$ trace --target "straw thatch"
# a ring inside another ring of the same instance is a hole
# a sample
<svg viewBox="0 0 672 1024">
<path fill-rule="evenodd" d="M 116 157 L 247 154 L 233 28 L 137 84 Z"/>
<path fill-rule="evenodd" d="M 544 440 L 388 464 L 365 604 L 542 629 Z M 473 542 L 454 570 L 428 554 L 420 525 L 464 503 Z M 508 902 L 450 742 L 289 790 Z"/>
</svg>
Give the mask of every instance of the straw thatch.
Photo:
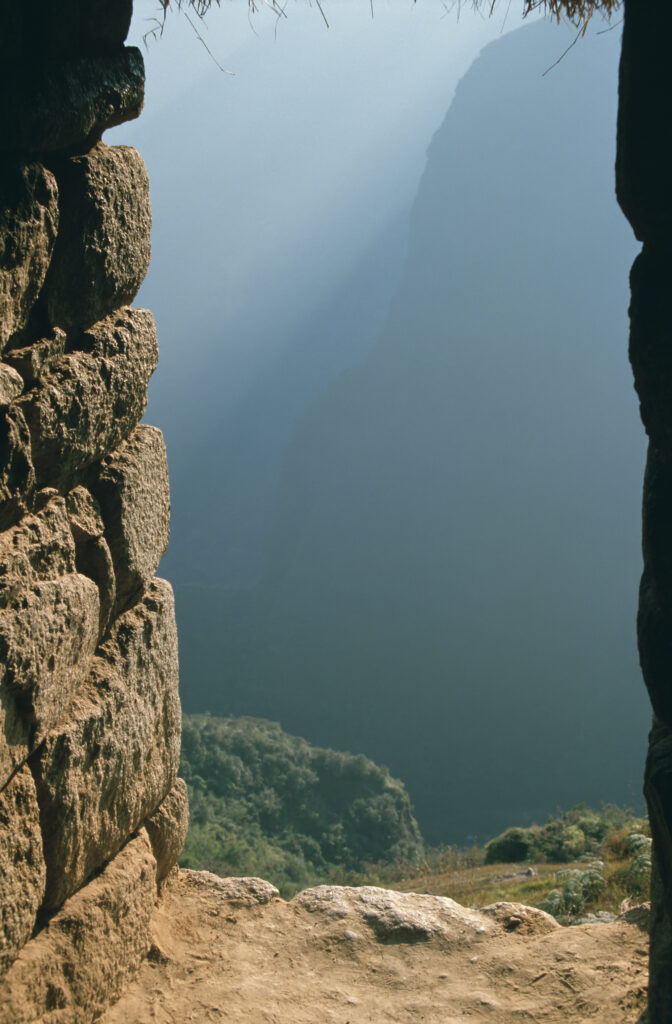
<svg viewBox="0 0 672 1024">
<path fill-rule="evenodd" d="M 564 18 L 579 26 L 585 26 L 593 15 L 598 12 L 609 18 L 620 7 L 622 0 L 524 0 L 523 16 L 540 9 L 559 21 Z M 220 5 L 220 0 L 158 0 L 164 20 L 170 8 L 190 7 L 200 17 L 204 16 L 213 4 Z M 254 12 L 261 4 L 268 6 L 279 14 L 284 12 L 286 5 L 278 0 L 248 0 L 248 7 Z M 499 0 L 470 0 L 474 7 L 490 8 L 491 14 L 496 7 Z"/>
</svg>

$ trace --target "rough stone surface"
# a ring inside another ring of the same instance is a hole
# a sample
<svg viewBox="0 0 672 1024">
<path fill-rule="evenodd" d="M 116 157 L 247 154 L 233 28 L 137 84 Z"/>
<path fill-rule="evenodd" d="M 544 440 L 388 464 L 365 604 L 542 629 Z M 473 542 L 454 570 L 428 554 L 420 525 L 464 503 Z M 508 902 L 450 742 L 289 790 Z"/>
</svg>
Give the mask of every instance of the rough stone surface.
<svg viewBox="0 0 672 1024">
<path fill-rule="evenodd" d="M 67 722 L 50 734 L 35 755 L 33 767 L 36 780 L 47 869 L 46 907 L 57 907 L 89 877 L 161 803 L 175 782 L 179 761 L 181 722 L 178 689 L 177 643 L 172 590 L 167 582 L 156 580 L 139 603 L 114 622 L 109 637 L 92 660 L 90 676 L 73 701 Z"/>
<path fill-rule="evenodd" d="M 57 171 L 61 224 L 44 290 L 50 323 L 70 330 L 76 327 L 88 327 L 134 299 L 148 269 L 150 256 L 151 213 L 148 176 L 143 160 L 135 149 L 125 146 L 110 147 L 101 143 L 87 154 L 64 161 Z"/>
<path fill-rule="evenodd" d="M 144 65 L 141 53 L 136 47 L 119 47 L 116 51 L 100 56 L 81 56 L 68 61 L 48 60 L 37 66 L 27 63 L 18 72 L 16 68 L 6 70 L 0 77 L 0 120 L 4 127 L 0 140 L 0 153 L 24 152 L 37 153 L 76 149 L 82 153 L 99 141 L 104 130 L 137 117 L 142 109 L 144 94 Z"/>
<path fill-rule="evenodd" d="M 628 908 L 620 913 L 616 919 L 627 923 L 636 925 L 641 931 L 648 933 L 651 928 L 651 900 Z"/>
<path fill-rule="evenodd" d="M 541 935 L 555 930 L 561 927 L 551 915 L 541 910 L 516 903 L 502 901 L 480 908 L 480 912 L 492 918 L 507 932 L 515 931 L 522 935 Z"/>
<path fill-rule="evenodd" d="M 129 605 L 147 585 L 155 572 L 168 544 L 170 529 L 170 499 L 167 460 L 163 436 L 158 429 L 141 423 L 127 440 L 111 455 L 104 457 L 92 478 L 91 487 L 100 504 L 115 568 L 117 592 L 116 614 Z"/>
<path fill-rule="evenodd" d="M 122 309 L 94 326 L 82 336 L 81 345 L 85 351 L 75 351 L 62 356 L 37 387 L 14 403 L 25 415 L 32 441 L 32 456 L 39 486 L 60 486 L 67 483 L 75 473 L 114 449 L 130 434 L 144 412 L 148 381 L 157 364 L 158 354 L 155 325 L 152 315 L 147 310 Z"/>
<path fill-rule="evenodd" d="M 24 761 L 36 743 L 34 694 L 24 687 L 30 679 L 22 680 L 23 693 L 7 686 L 7 671 L 13 679 L 18 659 L 32 657 L 32 681 L 38 680 L 37 711 L 58 713 L 72 693 L 75 669 L 71 666 L 73 674 L 68 676 L 67 661 L 77 657 L 76 636 L 72 642 L 62 631 L 70 613 L 83 627 L 90 611 L 79 609 L 77 599 L 78 592 L 90 602 L 93 596 L 75 575 L 75 549 L 63 499 L 58 497 L 47 502 L 41 512 L 27 516 L 16 526 L 0 534 L 0 629 L 6 662 L 0 673 L 0 785 L 4 784 L 18 765 Z M 47 662 L 45 679 L 39 679 L 40 649 L 50 636 L 61 645 L 54 651 L 44 651 Z M 37 617 L 36 632 L 28 641 L 28 650 L 22 649 L 20 639 L 28 623 Z M 50 680 L 65 685 L 65 692 L 58 698 L 58 688 L 50 693 Z M 54 580 L 67 581 L 62 592 Z M 20 608 L 25 603 L 25 622 Z M 41 600 L 43 615 L 38 615 Z"/>
<path fill-rule="evenodd" d="M 182 779 L 178 778 L 171 790 L 153 814 L 145 820 L 144 826 L 149 836 L 157 863 L 157 882 L 162 881 L 177 862 L 184 845 L 189 825 L 189 815 L 188 796 L 186 784 Z"/>
<path fill-rule="evenodd" d="M 24 381 L 20 374 L 10 366 L 5 364 L 0 364 L 0 406 L 7 406 L 22 393 L 24 386 Z"/>
<path fill-rule="evenodd" d="M 324 885 L 302 891 L 291 901 L 311 912 L 318 912 L 346 922 L 362 920 L 370 927 L 380 942 L 411 943 L 427 941 L 437 934 L 460 945 L 492 931 L 497 927 L 494 921 L 480 912 L 467 909 L 447 897 L 409 893 L 401 893 L 370 886 L 356 888 Z"/>
<path fill-rule="evenodd" d="M 150 921 L 155 899 L 155 864 L 147 834 L 143 831 L 126 845 L 95 879 L 70 899 L 37 936 L 27 944 L 4 978 L 0 1010 L 0 1024 L 90 1024 L 119 996 L 125 984 L 137 971 L 150 946 Z"/>
<path fill-rule="evenodd" d="M 39 163 L 22 163 L 4 165 L 0 171 L 0 354 L 4 350 L 9 341 L 23 329 L 46 276 L 51 257 L 58 226 L 58 198 L 55 177 Z"/>
<path fill-rule="evenodd" d="M 48 335 L 29 345 L 19 348 L 11 349 L 6 352 L 4 357 L 7 364 L 19 373 L 27 387 L 31 387 L 39 381 L 42 375 L 52 368 L 56 361 L 64 354 L 67 336 L 63 330 L 55 328 Z"/>
<path fill-rule="evenodd" d="M 69 524 L 65 500 L 56 496 L 51 498 L 39 512 L 25 516 L 20 523 L 0 534 L 0 608 L 7 608 L 15 596 L 36 580 L 50 580 L 76 571 L 75 546 Z"/>
<path fill-rule="evenodd" d="M 30 433 L 22 410 L 14 403 L 6 408 L 0 408 L 0 531 L 14 524 L 26 509 L 26 501 L 35 487 L 36 479 L 32 457 Z"/>
<path fill-rule="evenodd" d="M 31 934 L 44 893 L 45 873 L 35 787 L 30 771 L 24 766 L 0 793 L 0 977 L 5 973 Z"/>
<path fill-rule="evenodd" d="M 184 869 L 179 873 L 186 878 L 189 884 L 208 891 L 216 899 L 248 907 L 266 904 L 280 895 L 278 889 L 270 883 L 260 878 L 254 877 L 220 877 L 208 871 L 199 871 Z"/>
<path fill-rule="evenodd" d="M 110 621 L 116 594 L 115 572 L 110 551 L 104 535 L 104 526 L 100 513 L 99 505 L 90 493 L 82 486 L 78 486 L 67 495 L 66 503 L 71 527 L 76 546 L 76 558 L 78 570 L 96 583 L 99 591 L 100 608 L 99 631 L 101 638 Z"/>
<path fill-rule="evenodd" d="M 10 608 L 0 611 L 0 690 L 7 691 L 16 702 L 31 731 L 31 745 L 37 745 L 65 714 L 77 688 L 85 676 L 98 639 L 99 625 L 99 599 L 97 586 L 83 575 L 73 574 L 56 580 L 38 582 L 19 596 Z"/>
</svg>

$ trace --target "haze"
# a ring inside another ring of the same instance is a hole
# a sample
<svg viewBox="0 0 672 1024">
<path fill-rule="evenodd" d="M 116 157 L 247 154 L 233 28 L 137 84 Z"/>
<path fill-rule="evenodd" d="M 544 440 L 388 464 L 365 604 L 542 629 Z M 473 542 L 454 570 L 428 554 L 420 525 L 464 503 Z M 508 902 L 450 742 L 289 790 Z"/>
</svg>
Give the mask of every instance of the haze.
<svg viewBox="0 0 672 1024">
<path fill-rule="evenodd" d="M 328 31 L 315 7 L 293 4 L 280 22 L 265 9 L 249 23 L 244 3 L 212 11 L 203 32 L 220 72 L 182 15 L 169 15 L 163 39 L 148 46 L 148 104 L 142 120 L 105 137 L 138 146 L 149 167 L 154 209 L 153 262 L 138 302 L 156 314 L 162 353 L 146 417 L 165 431 L 172 477 L 174 539 L 161 571 L 177 585 L 184 710 L 269 716 L 313 742 L 359 751 L 386 762 L 408 785 L 424 834 L 435 842 L 480 837 L 579 800 L 638 803 L 648 711 L 636 660 L 634 625 L 638 572 L 639 497 L 644 448 L 627 362 L 627 274 L 636 246 L 612 196 L 618 29 L 600 37 L 598 26 L 543 78 L 574 37 L 564 28 L 521 26 L 515 10 L 489 21 L 433 3 L 367 5 L 362 2 L 326 5 Z M 456 86 L 484 45 L 496 40 L 466 78 L 449 113 Z M 135 14 L 135 39 L 148 29 L 149 2 Z"/>
</svg>

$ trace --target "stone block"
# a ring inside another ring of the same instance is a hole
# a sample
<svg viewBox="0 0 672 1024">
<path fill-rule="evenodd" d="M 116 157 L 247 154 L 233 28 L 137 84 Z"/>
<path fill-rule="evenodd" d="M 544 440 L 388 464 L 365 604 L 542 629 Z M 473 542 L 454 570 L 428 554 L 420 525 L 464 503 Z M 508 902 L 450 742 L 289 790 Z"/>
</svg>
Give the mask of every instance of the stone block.
<svg viewBox="0 0 672 1024">
<path fill-rule="evenodd" d="M 70 330 L 77 327 L 87 327 L 133 301 L 148 269 L 150 254 L 151 213 L 148 176 L 144 163 L 137 151 L 127 146 L 109 147 L 101 143 L 84 156 L 73 157 L 59 165 L 56 173 L 59 187 L 60 227 L 51 265 L 44 291 L 50 324 Z"/>
<path fill-rule="evenodd" d="M 79 685 L 85 677 L 98 640 L 99 630 L 99 598 L 97 585 L 85 576 L 74 574 L 54 580 L 38 582 L 18 596 L 9 608 L 0 611 L 0 690 L 5 691 L 14 699 L 30 730 L 30 744 L 37 745 L 65 714 Z"/>
<path fill-rule="evenodd" d="M 184 846 L 189 825 L 189 812 L 187 786 L 183 780 L 178 778 L 171 790 L 153 814 L 144 822 L 157 864 L 157 882 L 162 881 L 176 864 Z"/>
<path fill-rule="evenodd" d="M 0 786 L 4 785 L 18 765 L 24 761 L 36 744 L 36 714 L 44 729 L 49 719 L 51 707 L 56 714 L 58 703 L 62 708 L 69 700 L 74 688 L 74 677 L 68 674 L 67 663 L 80 655 L 75 648 L 78 634 L 88 636 L 87 644 L 90 649 L 90 633 L 84 626 L 98 597 L 92 593 L 88 582 L 76 577 L 75 548 L 63 498 L 55 497 L 38 513 L 25 516 L 18 525 L 0 534 L 0 633 L 4 642 L 4 660 L 0 676 Z M 14 679 L 21 659 L 26 659 L 31 666 L 27 678 L 18 678 L 18 689 L 8 685 L 7 679 Z M 73 640 L 67 636 L 68 622 L 72 613 L 82 627 Z M 59 700 L 51 691 L 51 683 L 65 683 L 66 694 Z M 25 630 L 32 630 L 34 624 L 36 633 L 29 632 L 28 647 L 25 651 L 22 641 Z M 42 679 L 39 666 L 41 658 L 45 675 Z M 56 651 L 48 649 L 52 641 L 56 643 Z M 31 686 L 36 684 L 38 693 L 31 692 Z M 84 608 L 79 607 L 79 598 L 84 600 Z"/>
<path fill-rule="evenodd" d="M 32 457 L 30 432 L 22 411 L 15 402 L 9 406 L 0 409 L 0 531 L 15 523 L 26 510 L 26 501 L 35 487 L 36 479 Z"/>
<path fill-rule="evenodd" d="M 42 375 L 51 369 L 55 363 L 65 352 L 66 340 L 66 333 L 59 328 L 55 328 L 48 335 L 29 345 L 20 348 L 10 349 L 6 351 L 4 356 L 5 362 L 21 376 L 26 387 L 32 387 L 41 379 Z"/>
<path fill-rule="evenodd" d="M 52 173 L 38 163 L 7 162 L 0 172 L 0 354 L 11 340 L 22 331 L 42 286 L 50 263 L 58 226 L 58 198 L 56 181 Z"/>
<path fill-rule="evenodd" d="M 118 998 L 127 982 L 136 973 L 150 946 L 150 923 L 156 895 L 155 863 L 147 835 L 143 830 L 125 846 L 95 879 L 69 899 L 43 930 L 25 946 L 3 980 L 3 990 L 0 1002 L 0 1024 L 91 1024 Z"/>
<path fill-rule="evenodd" d="M 172 590 L 165 581 L 156 580 L 137 604 L 114 622 L 109 636 L 92 661 L 89 679 L 75 696 L 67 722 L 48 736 L 32 760 L 41 818 L 47 876 L 45 907 L 59 907 L 100 865 L 116 853 L 128 836 L 156 809 L 175 783 L 179 762 L 181 721 L 178 688 L 177 643 Z"/>
<path fill-rule="evenodd" d="M 91 479 L 91 488 L 100 505 L 105 526 L 105 534 L 111 550 L 115 570 L 117 593 L 116 614 L 134 601 L 151 580 L 168 545 L 170 529 L 170 500 L 168 471 L 165 447 L 161 430 L 141 423 L 113 454 L 104 457 Z"/>
<path fill-rule="evenodd" d="M 0 977 L 7 971 L 32 932 L 44 892 L 45 874 L 38 809 L 33 778 L 28 768 L 23 767 L 0 793 Z"/>
<path fill-rule="evenodd" d="M 101 138 L 104 130 L 137 117 L 142 109 L 144 94 L 144 65 L 141 52 L 135 47 L 120 47 L 113 52 L 102 55 L 77 57 L 67 60 L 51 59 L 37 65 L 27 62 L 19 68 L 6 68 L 0 76 L 0 121 L 4 126 L 0 138 L 0 153 L 44 153 L 64 150 L 85 152 Z"/>
<path fill-rule="evenodd" d="M 99 632 L 102 636 L 111 618 L 116 596 L 115 572 L 109 547 L 104 536 L 104 526 L 97 500 L 82 486 L 78 486 L 67 495 L 66 503 L 72 532 L 76 547 L 76 558 L 78 570 L 96 583 L 99 592 L 100 606 Z"/>
<path fill-rule="evenodd" d="M 21 409 L 29 428 L 32 444 L 32 456 L 39 486 L 65 486 L 76 473 L 114 449 L 131 433 L 144 412 L 148 381 L 159 359 L 154 319 L 147 310 L 125 309 L 116 312 L 84 333 L 80 340 L 81 349 L 62 356 L 34 389 L 17 400 L 12 407 Z"/>
<path fill-rule="evenodd" d="M 39 512 L 27 515 L 16 525 L 0 534 L 0 608 L 7 608 L 19 593 L 37 580 L 47 580 L 76 572 L 76 550 L 69 523 L 65 500 L 54 495 Z"/>
</svg>

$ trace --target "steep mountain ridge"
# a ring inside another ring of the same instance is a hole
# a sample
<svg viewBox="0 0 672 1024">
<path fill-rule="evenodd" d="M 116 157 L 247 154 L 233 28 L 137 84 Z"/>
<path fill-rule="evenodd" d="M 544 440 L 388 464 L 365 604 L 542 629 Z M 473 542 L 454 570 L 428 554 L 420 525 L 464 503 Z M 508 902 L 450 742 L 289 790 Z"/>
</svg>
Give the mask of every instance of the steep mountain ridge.
<svg viewBox="0 0 672 1024">
<path fill-rule="evenodd" d="M 539 22 L 489 45 L 460 84 L 452 107 L 433 142 L 412 216 L 407 264 L 382 331 L 367 357 L 330 386 L 299 426 L 286 459 L 261 579 L 253 591 L 178 590 L 186 709 L 269 716 L 314 742 L 366 752 L 405 780 L 426 838 L 436 842 L 496 831 L 510 821 L 543 818 L 559 803 L 637 800 L 647 713 L 638 677 L 632 622 L 639 565 L 638 529 L 641 440 L 625 359 L 626 327 L 624 285 L 634 246 L 612 196 L 617 34 L 586 38 L 544 77 L 569 40 L 564 30 Z"/>
</svg>

